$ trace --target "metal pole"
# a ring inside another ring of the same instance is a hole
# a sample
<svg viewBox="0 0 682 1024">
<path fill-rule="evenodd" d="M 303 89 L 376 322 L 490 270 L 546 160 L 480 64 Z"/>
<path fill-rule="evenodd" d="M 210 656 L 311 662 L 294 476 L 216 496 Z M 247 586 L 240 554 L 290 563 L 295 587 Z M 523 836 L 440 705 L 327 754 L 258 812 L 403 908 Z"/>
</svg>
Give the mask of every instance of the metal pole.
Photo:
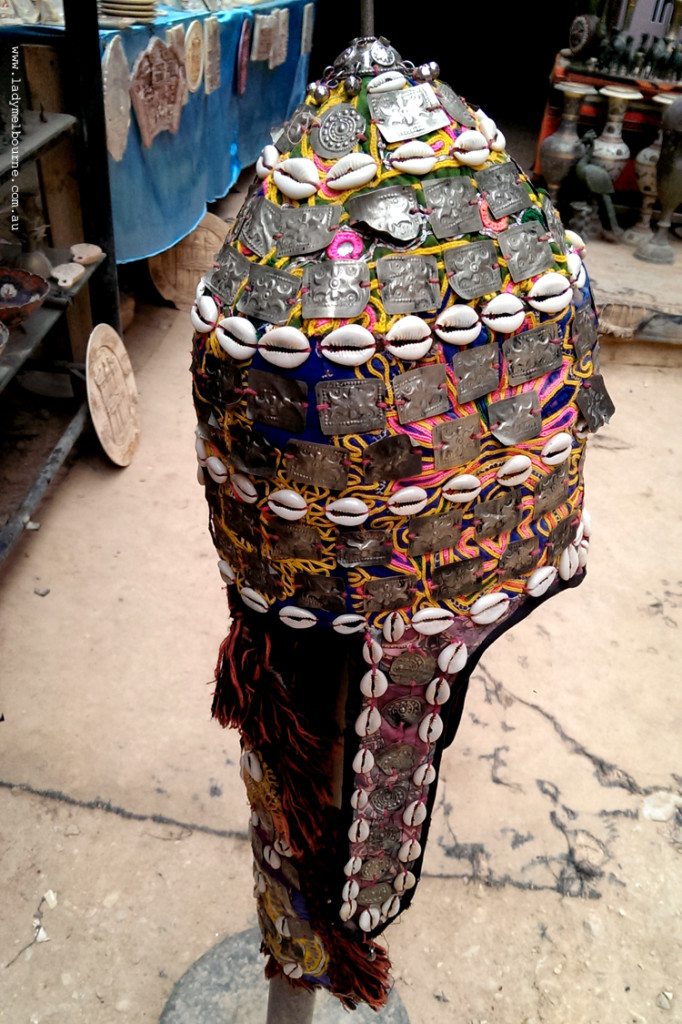
<svg viewBox="0 0 682 1024">
<path fill-rule="evenodd" d="M 366 37 L 370 37 L 374 36 L 374 5 L 373 0 L 361 0 L 361 36 Z"/>
</svg>

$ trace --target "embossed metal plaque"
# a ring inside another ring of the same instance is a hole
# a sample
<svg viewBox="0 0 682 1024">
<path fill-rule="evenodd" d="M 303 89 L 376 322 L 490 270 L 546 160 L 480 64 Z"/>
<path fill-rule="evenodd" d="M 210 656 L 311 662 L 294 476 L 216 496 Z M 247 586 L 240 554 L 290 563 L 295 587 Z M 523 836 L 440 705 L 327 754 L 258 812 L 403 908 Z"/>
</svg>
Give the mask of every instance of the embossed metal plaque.
<svg viewBox="0 0 682 1024">
<path fill-rule="evenodd" d="M 372 483 L 390 479 L 402 479 L 420 475 L 422 464 L 421 454 L 415 450 L 408 435 L 392 435 L 370 445 L 363 451 L 363 462 L 366 482 Z"/>
<path fill-rule="evenodd" d="M 449 410 L 449 401 L 447 393 L 447 377 L 445 364 L 430 364 L 395 376 L 391 381 L 394 393 L 394 399 L 400 423 L 405 424 L 429 418 Z"/>
<path fill-rule="evenodd" d="M 272 545 L 271 554 L 272 560 L 291 559 L 301 560 L 299 559 L 315 560 L 320 559 L 323 549 L 322 539 L 317 531 L 312 527 L 287 521 L 278 516 L 271 524 L 271 538 Z"/>
<path fill-rule="evenodd" d="M 540 405 L 538 394 L 534 391 L 530 391 L 523 394 L 489 404 L 488 411 L 490 430 L 497 440 L 506 445 L 512 445 L 539 435 L 542 424 Z"/>
<path fill-rule="evenodd" d="M 390 884 L 385 882 L 377 885 L 361 889 L 357 897 L 358 904 L 362 906 L 380 906 L 394 895 L 394 890 Z"/>
<path fill-rule="evenodd" d="M 440 288 L 437 259 L 432 256 L 387 256 L 379 259 L 376 264 L 376 272 L 380 285 L 382 302 L 388 315 L 434 310 L 440 307 Z"/>
<path fill-rule="evenodd" d="M 459 402 L 463 404 L 474 400 L 496 390 L 499 384 L 500 358 L 499 349 L 497 343 L 492 343 L 464 349 L 453 356 L 452 365 L 456 380 L 457 397 Z"/>
<path fill-rule="evenodd" d="M 402 574 L 382 577 L 365 582 L 363 588 L 365 595 L 365 612 L 388 610 L 404 607 L 411 604 L 413 599 L 411 591 L 415 587 L 416 579 L 413 575 Z"/>
<path fill-rule="evenodd" d="M 525 574 L 535 568 L 541 553 L 540 542 L 535 536 L 510 543 L 505 550 L 499 562 L 498 569 L 501 578 L 508 578 Z"/>
<path fill-rule="evenodd" d="M 210 288 L 228 305 L 232 304 L 241 285 L 248 277 L 251 264 L 248 259 L 226 242 L 216 257 L 217 265 L 207 277 L 207 282 Z"/>
<path fill-rule="evenodd" d="M 264 257 L 276 247 L 277 243 L 276 238 L 281 232 L 281 226 L 280 207 L 263 197 L 258 197 L 249 204 L 242 222 L 239 238 L 243 244 L 260 258 Z"/>
<path fill-rule="evenodd" d="M 383 850 L 393 852 L 401 842 L 401 830 L 399 826 L 391 824 L 370 824 L 370 832 L 366 844 L 368 850 L 374 850 L 378 851 Z"/>
<path fill-rule="evenodd" d="M 464 234 L 476 233 L 482 230 L 482 222 L 478 200 L 478 194 L 471 178 L 463 175 L 456 177 L 426 180 L 422 182 L 426 205 L 426 213 L 434 235 L 439 239 L 449 238 Z"/>
<path fill-rule="evenodd" d="M 549 512 L 553 511 L 560 505 L 567 501 L 569 496 L 569 478 L 566 464 L 561 464 L 546 476 L 540 479 L 534 489 L 534 521 Z"/>
<path fill-rule="evenodd" d="M 586 421 L 588 428 L 591 432 L 597 431 L 600 427 L 608 422 L 615 411 L 615 407 L 606 389 L 603 378 L 600 374 L 593 374 L 589 379 L 583 382 L 576 397 L 576 401 Z"/>
<path fill-rule="evenodd" d="M 476 122 L 473 116 L 462 99 L 457 95 L 449 84 L 442 82 L 436 87 L 436 92 L 443 106 L 450 116 L 460 124 L 467 127 L 476 127 Z"/>
<path fill-rule="evenodd" d="M 228 360 L 214 356 L 206 351 L 203 362 L 203 375 L 197 367 L 196 374 L 201 380 L 202 395 L 215 406 L 235 406 L 241 399 L 241 390 L 242 373 L 235 365 Z"/>
<path fill-rule="evenodd" d="M 370 804 L 378 811 L 391 813 L 397 810 L 406 803 L 409 788 L 407 783 L 401 783 L 390 786 L 379 787 L 370 792 Z"/>
<path fill-rule="evenodd" d="M 349 153 L 357 144 L 360 136 L 364 134 L 366 129 L 366 120 L 350 103 L 341 103 L 330 108 L 320 117 L 319 122 L 312 127 L 310 134 L 310 144 L 317 155 L 324 159 L 329 160 L 339 158 Z"/>
<path fill-rule="evenodd" d="M 304 441 L 289 441 L 284 456 L 284 470 L 289 479 L 333 490 L 343 490 L 348 484 L 348 469 L 344 464 L 348 454 L 343 450 L 333 446 Z"/>
<path fill-rule="evenodd" d="M 408 536 L 409 542 L 408 553 L 410 557 L 417 557 L 454 547 L 457 543 L 461 531 L 462 517 L 462 511 L 452 510 L 435 515 L 414 517 L 408 521 Z"/>
<path fill-rule="evenodd" d="M 554 255 L 546 238 L 546 227 L 534 220 L 519 225 L 513 226 L 498 234 L 497 239 L 506 262 L 513 282 L 520 282 L 554 266 Z"/>
<path fill-rule="evenodd" d="M 389 872 L 392 866 L 393 862 L 391 858 L 387 856 L 379 856 L 364 861 L 360 870 L 360 878 L 366 881 L 377 881 Z"/>
<path fill-rule="evenodd" d="M 233 466 L 240 471 L 259 477 L 272 478 L 277 470 L 280 451 L 256 430 L 246 430 L 236 424 L 232 424 L 230 430 L 232 441 L 230 456 Z"/>
<path fill-rule="evenodd" d="M 598 335 L 596 319 L 589 305 L 586 305 L 576 310 L 573 328 L 573 342 L 576 355 L 580 359 L 591 350 L 597 340 Z"/>
<path fill-rule="evenodd" d="M 434 453 L 434 467 L 436 471 L 452 468 L 477 459 L 480 453 L 481 441 L 479 435 L 481 431 L 481 423 L 479 415 L 475 413 L 434 425 L 432 433 L 432 438 Z"/>
<path fill-rule="evenodd" d="M 558 524 L 551 532 L 548 539 L 548 545 L 551 547 L 553 555 L 559 555 L 575 539 L 577 532 L 577 523 L 573 523 L 571 519 L 565 519 Z"/>
<path fill-rule="evenodd" d="M 296 580 L 297 586 L 296 601 L 298 605 L 304 608 L 314 608 L 334 612 L 342 612 L 346 610 L 346 597 L 345 582 L 343 578 L 318 575 L 297 574 Z"/>
<path fill-rule="evenodd" d="M 303 432 L 305 426 L 307 389 L 306 382 L 283 377 L 267 372 L 250 369 L 248 373 L 248 389 L 254 393 L 248 395 L 247 414 L 250 419 L 294 434 Z"/>
<path fill-rule="evenodd" d="M 340 537 L 336 550 L 337 563 L 346 568 L 362 566 L 384 565 L 389 563 L 393 554 L 392 537 L 391 532 L 378 530 L 345 531 Z"/>
<path fill-rule="evenodd" d="M 474 509 L 474 523 L 477 541 L 498 536 L 515 528 L 521 521 L 523 514 L 520 504 L 520 495 L 516 489 L 511 489 L 508 493 L 504 493 L 476 505 Z"/>
<path fill-rule="evenodd" d="M 563 256 L 567 254 L 567 246 L 564 228 L 549 196 L 545 195 L 542 199 L 542 209 L 548 229 L 553 241 L 557 244 Z"/>
<path fill-rule="evenodd" d="M 377 766 L 387 775 L 392 775 L 396 773 L 411 771 L 421 758 L 416 748 L 408 744 L 394 744 L 376 751 L 374 755 Z"/>
<path fill-rule="evenodd" d="M 411 696 L 397 698 L 387 703 L 381 710 L 382 716 L 396 729 L 403 723 L 408 726 L 413 725 L 420 721 L 424 714 L 428 704 L 423 698 Z"/>
<path fill-rule="evenodd" d="M 376 380 L 349 379 L 318 382 L 315 386 L 317 407 L 322 433 L 326 435 L 337 435 L 341 436 L 353 433 L 364 433 L 383 427 L 385 423 L 385 411 L 377 406 L 384 396 L 383 382 Z"/>
<path fill-rule="evenodd" d="M 302 314 L 305 319 L 324 317 L 337 319 L 358 317 L 368 304 L 370 277 L 368 266 L 363 262 L 351 260 L 330 260 L 325 262 L 305 266 L 304 272 L 304 287 L 302 301 Z"/>
<path fill-rule="evenodd" d="M 277 257 L 299 255 L 313 253 L 327 247 L 334 238 L 342 210 L 340 206 L 326 205 L 278 208 L 280 225 L 279 230 L 281 237 L 277 239 Z"/>
<path fill-rule="evenodd" d="M 524 185 L 519 179 L 519 170 L 514 162 L 510 161 L 504 164 L 497 164 L 488 169 L 477 171 L 476 178 L 479 190 L 487 201 L 489 209 L 493 217 L 497 219 L 519 212 L 531 206 L 531 202 L 528 191 Z"/>
<path fill-rule="evenodd" d="M 403 653 L 393 660 L 390 666 L 389 675 L 396 684 L 401 686 L 426 685 L 433 677 L 436 666 L 436 660 L 430 653 L 417 650 Z"/>
<path fill-rule="evenodd" d="M 259 552 L 245 550 L 241 552 L 240 561 L 247 582 L 258 591 L 269 596 L 277 597 L 281 588 L 281 583 L 274 570 L 268 563 L 264 563 Z"/>
<path fill-rule="evenodd" d="M 444 251 L 444 261 L 451 288 L 462 298 L 470 300 L 501 289 L 502 280 L 495 243 L 490 239 L 471 243 Z"/>
<path fill-rule="evenodd" d="M 558 326 L 554 323 L 547 323 L 507 338 L 502 347 L 507 367 L 508 380 L 510 385 L 522 384 L 559 368 L 562 364 L 562 347 L 558 335 Z"/>
<path fill-rule="evenodd" d="M 287 152 L 299 143 L 310 127 L 316 116 L 316 109 L 302 102 L 295 110 L 289 122 L 286 123 L 275 140 L 276 147 L 282 153 Z"/>
<path fill-rule="evenodd" d="M 432 87 L 427 83 L 415 87 L 367 96 L 372 118 L 386 142 L 391 143 L 414 138 L 447 126 L 450 122 L 446 112 L 441 106 Z"/>
<path fill-rule="evenodd" d="M 299 278 L 286 272 L 250 263 L 249 282 L 238 301 L 237 309 L 243 313 L 274 324 L 285 324 L 291 312 L 291 306 L 295 304 L 301 283 Z"/>
<path fill-rule="evenodd" d="M 432 577 L 439 599 L 446 599 L 469 595 L 477 591 L 480 587 L 480 579 L 483 574 L 483 560 L 480 556 L 464 561 L 441 566 L 433 570 Z"/>
<path fill-rule="evenodd" d="M 260 540 L 260 523 L 258 511 L 254 506 L 245 504 L 224 496 L 223 501 L 223 518 L 225 526 L 214 520 L 214 525 L 223 534 L 227 528 L 234 533 L 240 541 L 246 541 L 255 545 Z"/>
<path fill-rule="evenodd" d="M 415 192 L 410 186 L 401 185 L 374 190 L 349 199 L 346 204 L 352 224 L 359 222 L 377 233 L 387 235 L 399 242 L 406 243 L 413 241 L 419 236 L 422 227 L 423 215 L 417 203 Z"/>
</svg>

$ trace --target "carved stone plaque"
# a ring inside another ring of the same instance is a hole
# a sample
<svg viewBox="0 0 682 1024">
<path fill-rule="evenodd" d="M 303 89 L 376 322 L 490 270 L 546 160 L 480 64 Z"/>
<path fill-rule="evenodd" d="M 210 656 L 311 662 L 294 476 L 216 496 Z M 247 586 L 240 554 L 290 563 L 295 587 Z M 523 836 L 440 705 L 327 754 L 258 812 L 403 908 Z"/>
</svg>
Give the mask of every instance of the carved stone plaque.
<svg viewBox="0 0 682 1024">
<path fill-rule="evenodd" d="M 108 457 L 118 466 L 128 466 L 132 460 L 139 438 L 138 394 L 131 364 L 122 340 L 116 332 L 107 324 L 96 325 L 89 338 L 86 355 L 87 400 L 97 435 Z"/>
<path fill-rule="evenodd" d="M 414 138 L 447 126 L 450 121 L 445 111 L 440 105 L 432 87 L 426 83 L 412 88 L 371 95 L 367 96 L 372 118 L 386 142 L 391 143 Z"/>
<path fill-rule="evenodd" d="M 247 414 L 252 420 L 284 430 L 294 434 L 303 432 L 305 426 L 307 389 L 306 382 L 283 377 L 263 371 L 250 369 L 248 375 L 248 388 L 256 394 L 248 394 Z"/>
<path fill-rule="evenodd" d="M 296 603 L 304 608 L 314 608 L 334 612 L 344 612 L 346 608 L 346 599 L 345 582 L 342 578 L 317 575 L 298 574 L 296 578 L 297 584 Z"/>
<path fill-rule="evenodd" d="M 513 445 L 539 435 L 542 424 L 540 405 L 537 392 L 530 391 L 517 396 L 490 404 L 488 408 L 488 414 L 491 433 L 504 445 Z"/>
<path fill-rule="evenodd" d="M 600 427 L 608 422 L 615 411 L 615 407 L 606 389 L 603 378 L 600 374 L 593 374 L 588 380 L 583 381 L 576 397 L 576 401 L 587 423 L 588 429 L 592 432 L 597 431 Z"/>
<path fill-rule="evenodd" d="M 276 560 L 289 559 L 302 560 L 316 560 L 320 558 L 323 550 L 322 538 L 314 528 L 296 523 L 288 522 L 279 517 L 271 525 L 271 557 Z"/>
<path fill-rule="evenodd" d="M 596 319 L 588 304 L 576 310 L 573 328 L 573 342 L 576 354 L 579 359 L 592 349 L 597 339 L 598 335 Z"/>
<path fill-rule="evenodd" d="M 549 197 L 546 194 L 542 199 L 542 209 L 548 229 L 553 241 L 558 245 L 562 254 L 566 256 L 567 250 L 567 246 L 564 228 L 558 215 Z"/>
<path fill-rule="evenodd" d="M 132 72 L 130 89 L 132 101 L 144 146 L 149 147 L 157 134 L 166 129 L 176 134 L 179 127 L 186 78 L 185 68 L 181 64 L 175 51 L 157 37 L 153 37 L 145 51 L 137 58 Z"/>
<path fill-rule="evenodd" d="M 278 150 L 283 153 L 289 151 L 300 142 L 303 136 L 309 129 L 316 116 L 316 109 L 302 102 L 295 110 L 290 120 L 283 128 L 275 140 L 275 144 Z"/>
<path fill-rule="evenodd" d="M 569 496 L 569 477 L 566 465 L 562 463 L 546 476 L 540 479 L 534 489 L 534 521 L 549 512 L 553 511 L 560 505 L 567 501 Z"/>
<path fill-rule="evenodd" d="M 559 368 L 562 364 L 562 347 L 558 337 L 558 329 L 556 323 L 547 323 L 507 338 L 502 347 L 507 367 L 508 380 L 510 385 L 522 384 Z"/>
<path fill-rule="evenodd" d="M 495 245 L 492 240 L 483 240 L 444 251 L 444 261 L 450 285 L 457 295 L 467 301 L 501 289 L 502 279 Z"/>
<path fill-rule="evenodd" d="M 481 431 L 481 423 L 479 415 L 475 413 L 467 416 L 434 425 L 432 433 L 432 437 L 434 452 L 434 467 L 436 471 L 452 468 L 477 459 L 480 453 L 481 439 L 477 436 Z"/>
<path fill-rule="evenodd" d="M 129 66 L 120 35 L 116 34 L 111 42 L 107 45 L 102 62 L 102 71 L 107 148 L 113 159 L 118 162 L 122 159 L 126 148 L 131 119 L 130 80 Z"/>
<path fill-rule="evenodd" d="M 338 564 L 347 568 L 361 566 L 386 565 L 390 562 L 393 552 L 391 532 L 378 530 L 359 530 L 357 531 L 344 531 L 340 537 L 337 545 L 336 554 Z"/>
<path fill-rule="evenodd" d="M 277 257 L 309 254 L 325 248 L 331 243 L 338 227 L 342 207 L 331 205 L 311 207 L 307 206 L 279 208 L 279 231 L 281 238 L 277 239 Z"/>
<path fill-rule="evenodd" d="M 458 401 L 462 404 L 472 401 L 497 389 L 499 382 L 500 358 L 499 349 L 497 343 L 491 343 L 480 346 L 464 349 L 453 356 L 452 365 L 455 376 Z"/>
<path fill-rule="evenodd" d="M 423 214 L 417 203 L 414 190 L 409 186 L 393 186 L 387 188 L 377 189 L 359 196 L 349 198 L 346 204 L 352 224 L 359 222 L 368 227 L 374 232 L 387 235 L 397 241 L 405 244 L 417 239 L 421 231 L 423 220 Z"/>
<path fill-rule="evenodd" d="M 508 493 L 501 494 L 496 497 L 475 505 L 473 522 L 476 530 L 476 540 L 478 541 L 499 536 L 516 528 L 521 521 L 523 514 L 520 504 L 519 492 L 515 489 L 510 489 Z"/>
<path fill-rule="evenodd" d="M 500 560 L 498 567 L 499 576 L 504 579 L 516 577 L 532 571 L 536 566 L 541 553 L 540 542 L 535 536 L 510 543 L 505 550 Z"/>
<path fill-rule="evenodd" d="M 519 178 L 519 169 L 512 160 L 504 164 L 497 164 L 490 168 L 476 172 L 476 180 L 480 191 L 488 203 L 489 210 L 494 218 L 498 219 L 521 211 L 531 206 L 531 202 L 528 191 Z"/>
<path fill-rule="evenodd" d="M 185 65 L 187 80 L 187 86 L 190 92 L 197 92 L 201 84 L 204 68 L 204 36 L 201 21 L 195 20 L 188 27 L 185 38 Z"/>
<path fill-rule="evenodd" d="M 534 220 L 522 224 L 513 226 L 498 234 L 498 242 L 508 267 L 512 279 L 516 284 L 540 273 L 554 266 L 554 255 L 546 238 L 546 227 Z"/>
<path fill-rule="evenodd" d="M 277 247 L 276 237 L 281 233 L 281 224 L 280 207 L 263 197 L 259 196 L 250 202 L 245 209 L 241 222 L 239 234 L 239 240 L 261 259 Z"/>
<path fill-rule="evenodd" d="M 433 232 L 437 238 L 442 239 L 483 231 L 477 191 L 470 176 L 463 176 L 428 180 L 422 182 L 427 211 L 427 216 Z"/>
<path fill-rule="evenodd" d="M 440 100 L 443 106 L 450 116 L 460 124 L 467 127 L 476 127 L 476 122 L 473 116 L 462 99 L 457 95 L 449 84 L 442 82 L 436 87 L 436 93 Z"/>
<path fill-rule="evenodd" d="M 390 479 L 402 479 L 420 475 L 422 462 L 421 454 L 415 450 L 410 439 L 407 435 L 394 435 L 371 444 L 363 451 L 363 460 L 366 482 L 372 483 Z"/>
<path fill-rule="evenodd" d="M 241 285 L 248 278 L 250 267 L 250 261 L 226 242 L 216 258 L 217 265 L 207 277 L 207 284 L 223 301 L 227 306 L 232 304 Z"/>
<path fill-rule="evenodd" d="M 366 127 L 366 120 L 350 103 L 341 103 L 332 107 L 324 113 L 312 129 L 310 133 L 310 144 L 317 155 L 326 160 L 337 159 L 351 152 L 358 143 L 359 137 L 365 133 Z"/>
<path fill-rule="evenodd" d="M 350 379 L 319 382 L 315 386 L 317 406 L 322 433 L 328 436 L 367 432 L 383 427 L 385 423 L 385 411 L 377 406 L 384 396 L 383 383 L 377 380 L 367 380 Z"/>
<path fill-rule="evenodd" d="M 393 660 L 389 669 L 390 678 L 399 686 L 425 685 L 433 678 L 436 667 L 436 660 L 430 653 L 417 650 L 403 653 Z"/>
<path fill-rule="evenodd" d="M 432 417 L 449 410 L 449 400 L 447 392 L 447 376 L 444 364 L 429 364 L 395 376 L 391 381 L 394 393 L 394 399 L 400 423 L 405 424 Z"/>
<path fill-rule="evenodd" d="M 370 278 L 368 266 L 363 262 L 351 260 L 330 260 L 325 262 L 306 266 L 304 270 L 304 287 L 302 299 L 302 314 L 305 319 L 325 317 L 338 319 L 359 317 L 368 303 Z"/>
<path fill-rule="evenodd" d="M 204 86 L 206 94 L 210 94 L 220 88 L 221 81 L 220 76 L 220 30 L 218 17 L 210 17 L 204 20 L 204 45 L 205 53 Z"/>
<path fill-rule="evenodd" d="M 457 510 L 453 510 L 436 515 L 413 517 L 408 522 L 408 534 L 409 542 L 408 553 L 410 557 L 417 557 L 455 547 L 461 534 L 462 512 Z"/>
<path fill-rule="evenodd" d="M 347 454 L 344 450 L 333 446 L 304 441 L 289 441 L 284 456 L 284 466 L 287 477 L 291 480 L 334 490 L 343 490 L 348 484 L 348 468 L 344 463 L 347 459 Z"/>
<path fill-rule="evenodd" d="M 249 273 L 249 283 L 238 300 L 237 309 L 244 314 L 275 324 L 283 324 L 288 320 L 291 310 L 291 305 L 295 304 L 301 283 L 299 278 L 286 272 L 255 264 L 250 264 Z"/>
<path fill-rule="evenodd" d="M 432 256 L 391 256 L 380 258 L 376 264 L 377 277 L 380 283 L 382 302 L 388 315 L 434 310 L 440 306 L 440 288 L 437 260 Z"/>
<path fill-rule="evenodd" d="M 409 575 L 396 575 L 382 577 L 365 582 L 363 588 L 365 595 L 364 607 L 366 612 L 388 610 L 404 607 L 410 605 L 413 599 L 411 592 L 416 583 L 416 577 Z"/>
</svg>

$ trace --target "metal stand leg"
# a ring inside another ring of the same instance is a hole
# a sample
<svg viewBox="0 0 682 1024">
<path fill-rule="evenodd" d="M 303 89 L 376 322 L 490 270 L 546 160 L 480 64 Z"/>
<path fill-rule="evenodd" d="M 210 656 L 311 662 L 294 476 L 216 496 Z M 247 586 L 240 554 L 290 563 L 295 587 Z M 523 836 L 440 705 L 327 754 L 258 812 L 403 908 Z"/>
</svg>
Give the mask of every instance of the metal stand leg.
<svg viewBox="0 0 682 1024">
<path fill-rule="evenodd" d="M 282 974 L 270 979 L 266 1024 L 312 1024 L 316 992 L 292 986 Z"/>
</svg>

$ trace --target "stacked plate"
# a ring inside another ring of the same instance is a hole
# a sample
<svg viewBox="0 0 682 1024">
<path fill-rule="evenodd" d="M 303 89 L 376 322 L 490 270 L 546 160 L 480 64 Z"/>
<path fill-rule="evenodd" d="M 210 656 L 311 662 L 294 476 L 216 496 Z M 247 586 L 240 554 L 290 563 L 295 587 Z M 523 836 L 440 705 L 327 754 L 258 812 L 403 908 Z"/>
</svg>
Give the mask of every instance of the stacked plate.
<svg viewBox="0 0 682 1024">
<path fill-rule="evenodd" d="M 101 18 L 125 18 L 140 22 L 153 22 L 156 16 L 157 0 L 98 0 L 98 12 Z"/>
</svg>

